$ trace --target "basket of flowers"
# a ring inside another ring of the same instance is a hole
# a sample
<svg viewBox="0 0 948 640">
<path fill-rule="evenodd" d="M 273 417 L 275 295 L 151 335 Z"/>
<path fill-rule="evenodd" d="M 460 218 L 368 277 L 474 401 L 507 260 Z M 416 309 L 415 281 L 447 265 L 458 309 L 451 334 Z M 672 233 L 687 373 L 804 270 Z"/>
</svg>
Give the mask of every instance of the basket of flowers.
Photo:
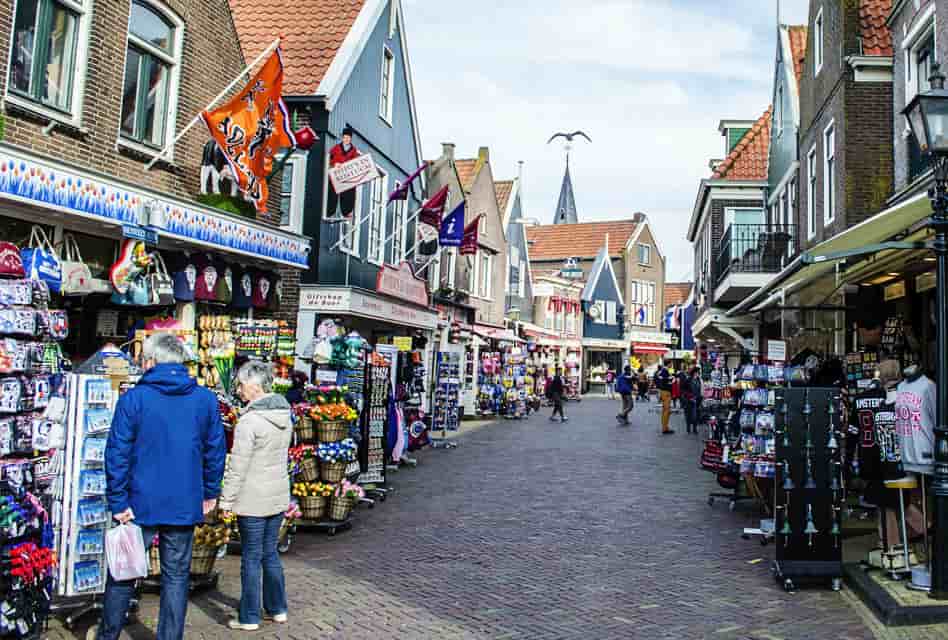
<svg viewBox="0 0 948 640">
<path fill-rule="evenodd" d="M 298 482 L 293 484 L 292 493 L 298 500 L 301 517 L 310 520 L 318 520 L 325 517 L 329 499 L 335 489 L 332 485 L 319 482 Z"/>
<path fill-rule="evenodd" d="M 319 467 L 315 447 L 310 444 L 303 444 L 289 449 L 289 457 L 291 474 L 306 482 L 316 482 L 319 478 Z"/>
<path fill-rule="evenodd" d="M 314 402 L 310 407 L 308 415 L 315 424 L 316 436 L 320 442 L 333 442 L 341 440 L 347 437 L 349 433 L 349 423 L 357 419 L 358 415 L 355 409 L 348 405 L 345 400 L 346 387 L 325 386 L 320 387 L 314 398 Z"/>
<path fill-rule="evenodd" d="M 340 441 L 328 443 L 320 443 L 315 451 L 320 463 L 320 477 L 324 482 L 337 483 L 345 478 L 347 465 L 356 458 L 357 446 L 354 440 L 350 438 L 346 438 Z"/>
<path fill-rule="evenodd" d="M 346 519 L 353 508 L 358 499 L 365 496 L 364 490 L 358 485 L 344 480 L 335 487 L 329 506 L 329 518 L 336 521 L 342 521 Z"/>
<path fill-rule="evenodd" d="M 192 551 L 191 573 L 197 575 L 206 575 L 211 573 L 214 567 L 220 547 L 227 544 L 230 538 L 230 527 L 227 523 L 223 522 L 218 524 L 201 524 L 195 528 Z"/>
<path fill-rule="evenodd" d="M 311 405 L 304 403 L 293 405 L 293 410 L 294 414 L 297 419 L 294 427 L 298 440 L 303 441 L 311 441 L 315 440 L 316 436 L 315 426 L 313 420 L 310 416 Z"/>
</svg>

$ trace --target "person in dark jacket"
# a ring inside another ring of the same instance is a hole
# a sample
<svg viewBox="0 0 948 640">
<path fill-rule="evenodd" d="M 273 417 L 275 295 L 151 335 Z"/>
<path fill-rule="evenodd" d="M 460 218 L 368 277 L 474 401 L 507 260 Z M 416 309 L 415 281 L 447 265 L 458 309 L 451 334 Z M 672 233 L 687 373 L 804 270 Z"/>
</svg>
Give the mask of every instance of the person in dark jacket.
<svg viewBox="0 0 948 640">
<path fill-rule="evenodd" d="M 550 417 L 550 421 L 555 421 L 558 413 L 562 423 L 568 420 L 564 412 L 564 398 L 565 384 L 562 375 L 562 370 L 557 368 L 554 377 L 550 379 L 547 389 L 547 394 L 553 405 L 553 411 Z"/>
<path fill-rule="evenodd" d="M 617 420 L 625 424 L 629 424 L 628 415 L 632 410 L 634 406 L 633 397 L 633 389 L 637 379 L 633 376 L 631 367 L 626 365 L 623 371 L 618 377 L 616 384 L 616 390 L 619 394 L 621 398 L 621 408 L 620 412 L 617 416 Z"/>
<path fill-rule="evenodd" d="M 687 429 L 688 433 L 697 433 L 700 419 L 700 413 L 699 409 L 702 397 L 702 384 L 698 367 L 694 366 L 690 371 L 682 386 L 682 399 L 684 404 Z"/>
<path fill-rule="evenodd" d="M 305 401 L 305 389 L 308 379 L 305 373 L 298 371 L 294 371 L 291 377 L 292 385 L 285 395 L 287 402 L 292 405 L 301 403 Z"/>
<path fill-rule="evenodd" d="M 158 534 L 161 562 L 161 598 L 156 640 L 180 640 L 184 635 L 194 528 L 214 508 L 221 489 L 226 452 L 225 438 L 216 397 L 212 392 L 198 385 L 183 364 L 187 359 L 186 347 L 171 333 L 160 333 L 149 337 L 143 345 L 143 367 L 146 371 L 136 385 L 119 398 L 114 413 L 105 453 L 108 507 L 116 520 L 124 524 L 132 521 L 141 528 L 146 546 Z M 130 601 L 135 591 L 135 581 L 116 581 L 108 575 L 102 615 L 97 637 L 101 640 L 116 640 L 122 631 Z"/>
</svg>

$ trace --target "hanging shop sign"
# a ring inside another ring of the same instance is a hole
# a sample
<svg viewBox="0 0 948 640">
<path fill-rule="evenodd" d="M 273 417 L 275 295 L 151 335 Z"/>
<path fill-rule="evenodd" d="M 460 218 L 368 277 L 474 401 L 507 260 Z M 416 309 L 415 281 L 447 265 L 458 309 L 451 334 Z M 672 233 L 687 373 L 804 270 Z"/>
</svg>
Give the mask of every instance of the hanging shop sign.
<svg viewBox="0 0 948 640">
<path fill-rule="evenodd" d="M 231 215 L 165 195 L 160 195 L 51 160 L 39 159 L 0 142 L 0 199 L 5 199 L 119 226 L 129 225 L 150 230 L 158 237 L 169 236 L 211 248 L 297 267 L 307 267 L 310 242 L 306 237 L 268 228 L 250 219 Z"/>
<path fill-rule="evenodd" d="M 884 287 L 884 301 L 892 301 L 906 296 L 906 288 L 904 279 L 897 281 Z"/>
<path fill-rule="evenodd" d="M 603 339 L 593 338 L 582 338 L 582 344 L 584 347 L 605 349 L 608 350 L 624 350 L 629 346 L 626 342 L 622 340 Z"/>
<path fill-rule="evenodd" d="M 936 275 L 934 271 L 928 272 L 918 275 L 915 280 L 915 288 L 917 293 L 922 293 L 936 288 Z"/>
<path fill-rule="evenodd" d="M 376 285 L 377 292 L 405 300 L 421 306 L 428 306 L 428 291 L 426 281 L 415 276 L 408 262 L 402 262 L 398 267 L 392 267 L 385 265 L 379 270 Z"/>
<path fill-rule="evenodd" d="M 410 352 L 412 349 L 412 338 L 409 336 L 395 336 L 392 340 L 394 346 L 401 352 Z"/>
<path fill-rule="evenodd" d="M 362 154 L 353 159 L 338 165 L 329 171 L 329 176 L 336 193 L 342 193 L 374 180 L 380 176 L 371 154 Z"/>
<path fill-rule="evenodd" d="M 773 362 L 782 362 L 786 361 L 786 342 L 779 340 L 767 340 L 767 359 Z"/>
<path fill-rule="evenodd" d="M 404 324 L 426 329 L 436 329 L 438 325 L 438 317 L 436 313 L 428 310 L 407 306 L 376 295 L 370 292 L 344 287 L 316 287 L 302 287 L 300 293 L 300 310 L 314 312 L 326 315 L 350 315 L 380 320 L 393 324 Z"/>
<path fill-rule="evenodd" d="M 650 343 L 668 345 L 672 345 L 676 340 L 676 336 L 665 333 L 635 330 L 631 330 L 626 333 L 628 338 L 631 342 Z"/>
<path fill-rule="evenodd" d="M 154 246 L 158 244 L 158 234 L 154 230 L 142 228 L 138 226 L 126 224 L 122 226 L 123 237 L 140 241 L 145 243 L 145 244 Z"/>
</svg>

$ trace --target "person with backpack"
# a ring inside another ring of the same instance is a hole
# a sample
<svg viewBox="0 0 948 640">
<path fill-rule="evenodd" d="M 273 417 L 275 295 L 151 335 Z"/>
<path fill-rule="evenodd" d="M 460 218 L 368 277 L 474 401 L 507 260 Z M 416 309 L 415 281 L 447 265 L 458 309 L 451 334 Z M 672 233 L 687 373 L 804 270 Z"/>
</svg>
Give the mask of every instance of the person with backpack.
<svg viewBox="0 0 948 640">
<path fill-rule="evenodd" d="M 625 365 L 623 372 L 619 376 L 616 383 L 616 390 L 619 394 L 621 398 L 621 408 L 620 412 L 616 417 L 619 422 L 625 424 L 629 424 L 628 415 L 632 410 L 634 406 L 633 395 L 633 390 L 635 383 L 635 379 L 633 376 L 631 366 Z"/>
</svg>

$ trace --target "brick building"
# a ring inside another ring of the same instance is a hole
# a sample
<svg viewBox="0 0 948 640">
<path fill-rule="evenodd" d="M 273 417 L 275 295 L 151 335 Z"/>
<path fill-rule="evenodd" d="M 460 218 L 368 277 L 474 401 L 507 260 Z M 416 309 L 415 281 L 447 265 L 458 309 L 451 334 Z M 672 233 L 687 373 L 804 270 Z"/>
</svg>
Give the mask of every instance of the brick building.
<svg viewBox="0 0 948 640">
<path fill-rule="evenodd" d="M 277 293 L 282 287 L 274 273 L 281 268 L 299 269 L 308 263 L 309 242 L 303 236 L 275 228 L 266 216 L 242 216 L 199 202 L 204 148 L 210 136 L 201 122 L 171 146 L 174 137 L 246 67 L 226 1 L 152 0 L 81 2 L 4 2 L 0 24 L 0 50 L 11 54 L 0 59 L 0 88 L 3 98 L 3 122 L 0 160 L 0 237 L 19 243 L 30 236 L 31 224 L 39 224 L 59 247 L 67 234 L 75 240 L 93 276 L 104 282 L 124 236 L 144 236 L 163 253 L 170 267 L 213 268 L 213 274 L 253 275 L 268 271 L 266 288 Z M 107 338 L 125 338 L 125 325 L 140 324 L 144 317 L 173 312 L 188 327 L 203 306 L 179 301 L 178 309 L 115 307 L 104 294 L 69 297 L 64 302 L 74 324 L 67 347 L 77 356 L 86 355 Z M 146 165 L 166 146 L 169 153 L 149 170 Z M 207 258 L 212 267 L 193 264 Z"/>
</svg>

